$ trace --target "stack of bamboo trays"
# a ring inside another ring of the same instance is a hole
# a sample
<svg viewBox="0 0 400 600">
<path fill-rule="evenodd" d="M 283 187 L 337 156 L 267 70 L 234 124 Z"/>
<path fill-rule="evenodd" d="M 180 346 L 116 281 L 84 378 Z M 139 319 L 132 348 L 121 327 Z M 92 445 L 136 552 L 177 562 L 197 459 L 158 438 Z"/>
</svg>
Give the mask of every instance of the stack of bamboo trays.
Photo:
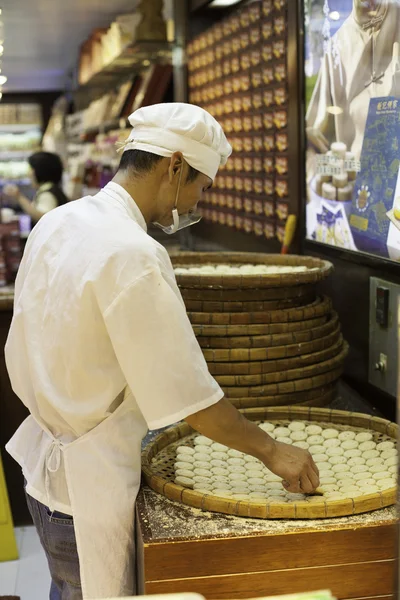
<svg viewBox="0 0 400 600">
<path fill-rule="evenodd" d="M 178 283 L 195 333 L 211 372 L 224 391 L 227 398 L 239 408 L 291 405 L 323 406 L 333 401 L 336 384 L 341 374 L 348 347 L 342 336 L 339 320 L 329 299 L 318 294 L 318 283 L 329 275 L 333 268 L 331 263 L 313 257 L 272 255 L 249 253 L 188 253 L 178 253 L 172 257 Z M 198 266 L 216 266 L 265 265 L 271 267 L 286 267 L 285 272 L 258 274 L 198 273 Z M 289 267 L 304 267 L 303 271 L 289 272 Z"/>
</svg>

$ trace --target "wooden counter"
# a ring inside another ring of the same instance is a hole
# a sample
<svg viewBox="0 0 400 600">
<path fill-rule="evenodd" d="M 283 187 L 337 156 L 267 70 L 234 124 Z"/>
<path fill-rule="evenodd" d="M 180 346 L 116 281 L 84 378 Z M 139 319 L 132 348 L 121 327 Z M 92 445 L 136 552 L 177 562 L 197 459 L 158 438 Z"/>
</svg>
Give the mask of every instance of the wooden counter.
<svg viewBox="0 0 400 600">
<path fill-rule="evenodd" d="M 396 563 L 396 518 L 395 507 L 353 517 L 307 521 L 278 521 L 237 518 L 232 516 L 207 513 L 171 502 L 144 486 L 137 501 L 137 559 L 139 594 L 153 594 L 187 592 L 197 592 L 209 599 L 238 599 L 309 591 L 329 588 L 339 600 L 362 598 L 388 600 L 393 598 Z"/>
</svg>

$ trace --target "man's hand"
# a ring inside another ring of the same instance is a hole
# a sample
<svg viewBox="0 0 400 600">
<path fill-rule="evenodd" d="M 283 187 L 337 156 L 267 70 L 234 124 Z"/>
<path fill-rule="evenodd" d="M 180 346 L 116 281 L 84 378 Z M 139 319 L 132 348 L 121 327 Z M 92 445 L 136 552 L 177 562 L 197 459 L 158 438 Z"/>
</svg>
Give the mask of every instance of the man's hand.
<svg viewBox="0 0 400 600">
<path fill-rule="evenodd" d="M 310 453 L 298 447 L 275 441 L 274 445 L 266 458 L 263 462 L 272 472 L 283 479 L 283 485 L 287 491 L 295 493 L 312 493 L 319 485 L 319 472 Z"/>
<path fill-rule="evenodd" d="M 296 447 L 275 441 L 257 425 L 244 417 L 228 400 L 224 398 L 213 406 L 189 416 L 185 419 L 193 429 L 215 441 L 237 450 L 255 457 L 265 464 L 273 473 L 282 478 L 284 486 L 288 491 L 298 493 L 312 493 L 319 485 L 319 477 L 318 470 L 311 456 L 308 452 Z"/>
</svg>

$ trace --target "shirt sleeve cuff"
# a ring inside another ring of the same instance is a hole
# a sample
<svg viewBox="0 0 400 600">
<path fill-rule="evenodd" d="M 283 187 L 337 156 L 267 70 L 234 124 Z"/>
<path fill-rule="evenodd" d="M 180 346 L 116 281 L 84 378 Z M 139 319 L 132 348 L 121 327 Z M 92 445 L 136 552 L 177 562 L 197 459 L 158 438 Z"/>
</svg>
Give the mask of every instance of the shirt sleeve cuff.
<svg viewBox="0 0 400 600">
<path fill-rule="evenodd" d="M 149 430 L 157 430 L 174 424 L 195 413 L 210 407 L 220 401 L 225 396 L 221 388 L 215 394 L 203 401 L 189 406 L 187 406 L 180 411 L 171 415 L 166 416 L 160 419 L 148 422 Z"/>
</svg>

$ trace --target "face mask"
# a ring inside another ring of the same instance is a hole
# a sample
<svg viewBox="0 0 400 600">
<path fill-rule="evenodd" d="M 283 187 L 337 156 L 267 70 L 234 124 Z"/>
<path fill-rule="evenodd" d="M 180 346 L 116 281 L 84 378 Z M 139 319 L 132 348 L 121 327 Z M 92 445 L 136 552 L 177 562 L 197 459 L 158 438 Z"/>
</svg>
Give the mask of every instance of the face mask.
<svg viewBox="0 0 400 600">
<path fill-rule="evenodd" d="M 202 217 L 197 213 L 193 209 L 182 215 L 179 215 L 177 208 L 177 206 L 180 188 L 182 174 L 182 170 L 181 168 L 176 196 L 174 209 L 172 210 L 173 224 L 169 226 L 164 226 L 156 222 L 152 223 L 159 228 L 165 233 L 169 235 L 173 234 L 185 228 L 193 225 L 199 222 Z"/>
</svg>

